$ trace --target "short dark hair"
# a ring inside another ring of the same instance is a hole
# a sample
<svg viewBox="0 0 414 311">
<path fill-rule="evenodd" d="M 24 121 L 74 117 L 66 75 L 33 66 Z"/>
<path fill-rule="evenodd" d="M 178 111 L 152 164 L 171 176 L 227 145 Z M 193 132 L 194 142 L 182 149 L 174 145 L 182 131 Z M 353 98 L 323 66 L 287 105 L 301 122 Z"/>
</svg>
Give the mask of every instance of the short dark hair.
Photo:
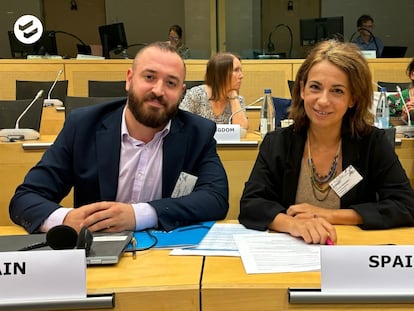
<svg viewBox="0 0 414 311">
<path fill-rule="evenodd" d="M 172 25 L 169 29 L 169 32 L 173 31 L 176 32 L 180 40 L 182 37 L 182 29 L 179 25 L 175 24 L 176 25 Z"/>
<path fill-rule="evenodd" d="M 357 27 L 362 27 L 365 22 L 370 21 L 373 23 L 374 23 L 374 20 L 370 15 L 364 14 L 360 16 L 357 21 Z"/>
</svg>

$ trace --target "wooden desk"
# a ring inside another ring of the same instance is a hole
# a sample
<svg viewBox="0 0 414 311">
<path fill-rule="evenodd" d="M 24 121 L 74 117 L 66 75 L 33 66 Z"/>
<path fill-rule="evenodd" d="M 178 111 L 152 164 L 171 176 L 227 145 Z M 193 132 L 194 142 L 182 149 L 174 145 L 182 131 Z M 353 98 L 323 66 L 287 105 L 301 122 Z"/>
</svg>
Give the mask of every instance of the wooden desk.
<svg viewBox="0 0 414 311">
<path fill-rule="evenodd" d="M 259 145 L 261 139 L 260 135 L 252 133 L 247 133 L 245 140 L 250 141 L 257 141 L 257 144 L 249 145 L 236 144 L 223 146 L 218 143 L 217 150 L 224 167 L 227 174 L 229 185 L 229 210 L 226 219 L 237 219 L 239 212 L 240 200 L 244 187 L 244 185 L 248 178 L 255 162 L 258 153 Z"/>
<path fill-rule="evenodd" d="M 40 134 L 43 136 L 44 135 L 52 135 L 56 136 L 59 133 L 63 126 L 65 119 L 65 111 L 63 110 L 57 111 L 55 107 L 51 106 L 47 107 L 43 107 L 42 114 L 40 130 Z"/>
<path fill-rule="evenodd" d="M 396 145 L 395 148 L 396 153 L 403 167 L 404 168 L 409 179 L 412 187 L 414 188 L 414 139 L 402 138 L 401 140 L 401 144 Z"/>
<path fill-rule="evenodd" d="M 0 176 L 7 176 L 7 178 L 0 178 L 1 193 L 0 200 L 0 225 L 8 225 L 13 224 L 9 218 L 8 208 L 10 200 L 14 193 L 16 188 L 23 180 L 28 171 L 32 167 L 39 161 L 45 150 L 46 149 L 32 150 L 24 150 L 22 147 L 23 142 L 16 142 L 12 143 L 4 142 L 0 142 L 0 172 Z M 244 184 L 248 177 L 252 168 L 258 152 L 258 143 L 251 145 L 238 144 L 224 145 L 218 145 L 217 150 L 222 161 L 228 177 L 230 188 L 230 200 L 229 198 L 230 209 L 226 219 L 237 219 L 239 212 L 239 203 Z M 50 143 L 54 141 L 56 135 L 42 135 L 40 140 L 30 142 L 32 143 Z M 48 107 L 43 109 L 45 114 L 54 115 L 56 120 L 62 112 L 58 112 L 52 107 Z M 73 206 L 73 197 L 72 192 L 62 201 L 63 206 L 69 207 Z M 256 141 L 262 140 L 258 134 L 248 133 L 245 140 Z"/>
<path fill-rule="evenodd" d="M 398 310 L 410 310 L 414 308 L 414 304 L 302 304 L 289 304 L 287 292 L 288 288 L 320 288 L 320 272 L 258 274 L 246 275 L 240 257 L 206 257 L 203 271 L 202 288 L 202 311 L 262 310 L 260 311 L 295 310 Z M 385 244 L 389 243 L 407 245 L 413 244 L 414 228 L 407 228 L 377 231 L 365 231 L 353 226 L 336 226 L 338 235 L 338 245 L 362 245 Z"/>
<path fill-rule="evenodd" d="M 87 267 L 87 294 L 115 294 L 115 308 L 110 310 L 178 310 L 183 311 L 200 310 L 200 300 L 199 283 L 202 270 L 202 264 L 203 258 L 199 256 L 169 256 L 169 250 L 149 250 L 151 251 L 138 252 L 135 261 L 130 253 L 125 254 L 117 265 L 111 266 Z M 22 228 L 15 226 L 0 227 L 0 234 L 24 234 L 25 232 Z"/>
<path fill-rule="evenodd" d="M 0 225 L 10 225 L 12 222 L 9 217 L 9 213 L 8 208 L 11 197 L 13 196 L 17 186 L 22 183 L 25 176 L 31 167 L 33 167 L 40 159 L 43 154 L 44 150 L 25 150 L 21 147 L 23 142 L 0 142 L 0 187 L 1 191 L 0 200 Z M 40 140 L 30 142 L 53 142 L 55 137 L 53 136 L 42 135 Z M 72 193 L 68 197 L 63 200 L 63 205 L 68 206 L 72 206 Z"/>
</svg>

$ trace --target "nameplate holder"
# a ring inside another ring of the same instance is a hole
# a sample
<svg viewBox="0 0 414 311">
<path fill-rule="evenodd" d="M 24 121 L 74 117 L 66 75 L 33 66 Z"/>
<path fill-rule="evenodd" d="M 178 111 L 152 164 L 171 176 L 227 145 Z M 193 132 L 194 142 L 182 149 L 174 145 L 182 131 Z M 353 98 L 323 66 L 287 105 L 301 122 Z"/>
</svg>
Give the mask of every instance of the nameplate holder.
<svg viewBox="0 0 414 311">
<path fill-rule="evenodd" d="M 217 124 L 216 132 L 215 133 L 214 138 L 218 141 L 232 141 L 239 142 L 240 140 L 240 125 L 238 124 Z"/>
<path fill-rule="evenodd" d="M 376 50 L 361 50 L 361 52 L 365 58 L 370 59 L 375 59 L 376 57 Z"/>
<path fill-rule="evenodd" d="M 414 246 L 379 245 L 377 246 L 337 246 L 321 246 L 321 291 L 328 293 L 354 293 L 359 296 L 362 293 L 405 293 L 414 291 Z"/>
<path fill-rule="evenodd" d="M 38 301 L 74 299 L 86 298 L 86 265 L 85 250 L 81 249 L 75 249 L 73 250 L 55 250 L 2 252 L 0 258 L 0 299 L 2 302 L 9 301 Z"/>
</svg>

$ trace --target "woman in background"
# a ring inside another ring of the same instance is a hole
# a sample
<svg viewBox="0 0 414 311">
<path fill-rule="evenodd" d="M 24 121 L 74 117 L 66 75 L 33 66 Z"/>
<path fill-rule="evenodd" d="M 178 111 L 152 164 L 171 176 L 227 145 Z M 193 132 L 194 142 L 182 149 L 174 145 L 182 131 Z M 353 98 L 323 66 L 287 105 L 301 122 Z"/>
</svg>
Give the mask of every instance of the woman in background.
<svg viewBox="0 0 414 311">
<path fill-rule="evenodd" d="M 230 53 L 217 53 L 211 57 L 207 64 L 205 76 L 205 84 L 193 87 L 187 91 L 180 105 L 180 108 L 191 112 L 214 121 L 219 124 L 228 124 L 230 120 L 232 124 L 239 124 L 241 128 L 248 129 L 248 121 L 244 109 L 245 105 L 244 98 L 238 94 L 243 76 L 240 58 Z"/>
<path fill-rule="evenodd" d="M 182 28 L 178 25 L 172 25 L 169 29 L 169 33 L 168 37 L 169 39 L 168 43 L 176 48 L 180 56 L 184 59 L 188 59 L 190 56 L 190 52 L 189 48 L 185 46 L 182 40 Z"/>
<path fill-rule="evenodd" d="M 399 92 L 389 96 L 390 101 L 391 99 L 390 112 L 390 116 L 401 117 L 401 120 L 408 124 L 407 109 L 410 114 L 410 119 L 412 124 L 414 125 L 414 83 L 414 57 L 407 67 L 406 72 L 408 76 L 411 81 L 409 88 L 402 90 L 401 93 L 403 100 L 402 102 Z M 404 108 L 404 101 L 407 107 L 408 108 Z"/>
<path fill-rule="evenodd" d="M 288 233 L 292 236 L 302 238 L 306 243 L 323 244 L 335 243 L 337 239 L 336 231 L 334 225 L 357 225 L 364 229 L 383 229 L 414 225 L 414 192 L 393 148 L 388 141 L 386 132 L 373 126 L 373 116 L 371 112 L 373 88 L 371 74 L 366 60 L 356 45 L 351 43 L 344 43 L 330 40 L 322 42 L 315 47 L 301 66 L 296 77 L 292 98 L 292 104 L 289 117 L 294 120 L 294 124 L 267 134 L 261 144 L 258 156 L 241 198 L 239 222 L 249 228 L 259 230 L 271 230 Z"/>
</svg>

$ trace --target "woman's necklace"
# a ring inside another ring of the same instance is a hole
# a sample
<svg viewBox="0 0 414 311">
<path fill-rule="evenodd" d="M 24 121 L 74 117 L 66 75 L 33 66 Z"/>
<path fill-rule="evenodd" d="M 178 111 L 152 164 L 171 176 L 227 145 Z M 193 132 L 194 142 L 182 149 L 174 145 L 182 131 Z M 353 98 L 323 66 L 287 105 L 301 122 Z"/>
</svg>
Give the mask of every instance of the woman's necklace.
<svg viewBox="0 0 414 311">
<path fill-rule="evenodd" d="M 313 194 L 316 200 L 320 201 L 324 201 L 327 197 L 330 191 L 331 187 L 329 186 L 329 182 L 334 179 L 336 175 L 336 171 L 339 155 L 341 147 L 341 140 L 340 140 L 337 151 L 335 155 L 330 169 L 328 175 L 321 175 L 316 172 L 315 166 L 311 156 L 310 141 L 309 134 L 308 136 L 307 142 L 308 152 L 308 163 L 310 171 L 310 177 Z M 320 199 L 316 194 L 316 190 L 325 195 Z M 324 184 L 328 184 L 324 187 L 323 186 Z"/>
</svg>

